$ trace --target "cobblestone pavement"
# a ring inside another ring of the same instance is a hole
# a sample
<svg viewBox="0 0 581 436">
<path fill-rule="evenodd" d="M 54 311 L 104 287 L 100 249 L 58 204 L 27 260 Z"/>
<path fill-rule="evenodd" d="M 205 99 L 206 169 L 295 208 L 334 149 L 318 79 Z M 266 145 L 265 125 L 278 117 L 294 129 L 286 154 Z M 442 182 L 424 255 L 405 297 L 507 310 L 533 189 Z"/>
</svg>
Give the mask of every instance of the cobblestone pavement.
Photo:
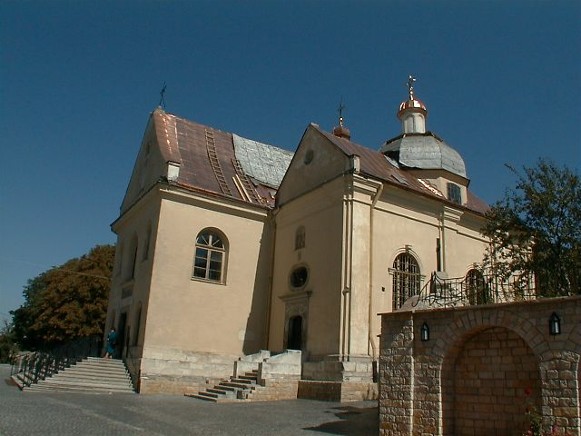
<svg viewBox="0 0 581 436">
<path fill-rule="evenodd" d="M 9 383 L 10 366 L 0 365 L 0 436 L 41 435 L 235 435 L 296 435 L 301 434 L 378 435 L 378 415 L 376 402 L 336 403 L 305 400 L 215 404 L 180 396 L 116 394 L 47 393 L 22 391 Z"/>
</svg>

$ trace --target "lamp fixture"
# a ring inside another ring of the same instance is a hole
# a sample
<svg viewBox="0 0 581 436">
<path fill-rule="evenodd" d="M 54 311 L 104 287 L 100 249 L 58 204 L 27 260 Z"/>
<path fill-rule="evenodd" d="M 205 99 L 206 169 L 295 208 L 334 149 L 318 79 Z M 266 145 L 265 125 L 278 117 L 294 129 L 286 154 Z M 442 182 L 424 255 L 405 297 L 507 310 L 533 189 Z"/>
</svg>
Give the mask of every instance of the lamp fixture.
<svg viewBox="0 0 581 436">
<path fill-rule="evenodd" d="M 430 336 L 430 332 L 428 324 L 425 322 L 424 322 L 421 327 L 420 332 L 420 338 L 422 342 L 430 341 L 429 340 Z"/>
<path fill-rule="evenodd" d="M 549 319 L 549 331 L 551 335 L 557 335 L 561 334 L 561 321 L 559 317 L 556 313 L 557 312 L 553 312 Z"/>
</svg>

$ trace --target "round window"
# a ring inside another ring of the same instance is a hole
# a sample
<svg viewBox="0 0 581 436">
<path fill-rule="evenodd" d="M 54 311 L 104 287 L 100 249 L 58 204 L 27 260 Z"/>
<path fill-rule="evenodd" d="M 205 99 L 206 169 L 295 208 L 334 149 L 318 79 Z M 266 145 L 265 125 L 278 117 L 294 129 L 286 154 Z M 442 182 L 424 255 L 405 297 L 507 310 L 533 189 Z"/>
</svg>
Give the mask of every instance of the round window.
<svg viewBox="0 0 581 436">
<path fill-rule="evenodd" d="M 308 271 L 305 266 L 301 266 L 296 268 L 291 272 L 290 279 L 290 283 L 293 288 L 299 288 L 303 287 L 306 283 L 308 278 Z"/>
</svg>

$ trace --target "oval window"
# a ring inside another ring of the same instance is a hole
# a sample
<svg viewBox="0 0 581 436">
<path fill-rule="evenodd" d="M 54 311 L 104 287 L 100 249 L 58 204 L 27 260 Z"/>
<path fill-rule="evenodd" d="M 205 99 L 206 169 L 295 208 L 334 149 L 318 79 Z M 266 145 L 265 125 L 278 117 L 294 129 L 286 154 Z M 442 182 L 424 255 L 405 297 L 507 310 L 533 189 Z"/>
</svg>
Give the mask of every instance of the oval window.
<svg viewBox="0 0 581 436">
<path fill-rule="evenodd" d="M 290 283 L 293 288 L 299 288 L 303 287 L 306 283 L 308 278 L 308 271 L 305 266 L 301 266 L 296 268 L 291 272 L 290 279 Z"/>
</svg>

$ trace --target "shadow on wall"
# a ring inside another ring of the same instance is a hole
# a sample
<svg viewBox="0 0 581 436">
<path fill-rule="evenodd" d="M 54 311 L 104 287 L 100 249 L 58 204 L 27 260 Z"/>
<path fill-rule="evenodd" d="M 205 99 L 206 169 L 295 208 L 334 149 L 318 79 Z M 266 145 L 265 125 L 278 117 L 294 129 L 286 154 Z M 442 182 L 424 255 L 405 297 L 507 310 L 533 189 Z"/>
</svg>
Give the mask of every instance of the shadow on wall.
<svg viewBox="0 0 581 436">
<path fill-rule="evenodd" d="M 267 320 L 269 309 L 268 305 L 270 289 L 270 285 L 269 278 L 271 269 L 272 257 L 272 224 L 268 221 L 264 225 L 261 237 L 260 248 L 252 294 L 252 299 L 250 311 L 247 321 L 243 346 L 243 353 L 246 355 L 254 354 L 263 349 L 267 349 L 266 336 Z"/>
<path fill-rule="evenodd" d="M 304 430 L 309 430 L 323 433 L 339 435 L 358 435 L 362 436 L 369 435 L 377 435 L 379 432 L 379 421 L 378 406 L 368 407 L 345 406 L 333 408 L 335 417 L 339 418 L 339 421 L 332 421 L 321 424 L 315 427 L 305 427 Z"/>
</svg>

